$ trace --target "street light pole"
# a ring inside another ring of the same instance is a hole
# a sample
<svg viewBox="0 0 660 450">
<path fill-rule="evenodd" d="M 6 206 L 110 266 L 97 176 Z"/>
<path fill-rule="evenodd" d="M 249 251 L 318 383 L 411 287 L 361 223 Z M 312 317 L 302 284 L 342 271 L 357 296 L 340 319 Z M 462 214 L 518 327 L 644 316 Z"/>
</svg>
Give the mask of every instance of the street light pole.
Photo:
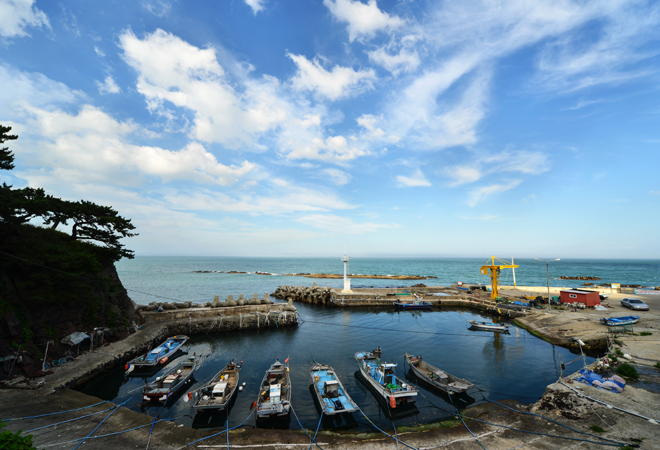
<svg viewBox="0 0 660 450">
<path fill-rule="evenodd" d="M 548 299 L 548 304 L 550 304 L 550 299 L 549 278 L 549 262 L 554 261 L 560 261 L 560 258 L 555 259 L 551 260 L 545 260 L 537 258 L 534 259 L 545 262 L 546 262 L 547 283 Z"/>
</svg>

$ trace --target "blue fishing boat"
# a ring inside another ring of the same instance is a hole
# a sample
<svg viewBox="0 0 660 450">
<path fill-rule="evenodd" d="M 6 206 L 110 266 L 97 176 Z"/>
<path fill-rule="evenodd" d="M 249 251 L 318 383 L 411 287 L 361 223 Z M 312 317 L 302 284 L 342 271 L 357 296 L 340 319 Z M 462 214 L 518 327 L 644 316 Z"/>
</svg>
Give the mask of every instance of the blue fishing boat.
<svg viewBox="0 0 660 450">
<path fill-rule="evenodd" d="M 372 352 L 359 351 L 355 355 L 355 359 L 359 366 L 360 372 L 365 379 L 382 400 L 392 408 L 411 402 L 414 402 L 417 395 L 417 389 L 397 378 L 395 372 L 397 364 L 393 363 L 385 363 L 381 361 L 381 356 L 382 352 L 380 346 Z"/>
<path fill-rule="evenodd" d="M 357 405 L 347 393 L 331 365 L 315 364 L 310 369 L 310 375 L 312 379 L 313 388 L 324 415 L 331 415 L 354 412 L 359 409 Z"/>
<path fill-rule="evenodd" d="M 153 368 L 159 364 L 166 364 L 171 356 L 175 354 L 185 343 L 190 338 L 183 336 L 174 336 L 169 338 L 160 345 L 147 353 L 127 363 L 125 367 L 126 372 L 129 373 L 135 370 L 145 369 L 149 369 Z"/>
<path fill-rule="evenodd" d="M 625 317 L 600 318 L 601 323 L 605 325 L 612 326 L 620 326 L 636 324 L 640 317 L 641 316 L 627 316 Z"/>
<path fill-rule="evenodd" d="M 394 305 L 396 309 L 405 310 L 431 310 L 432 303 L 424 301 L 417 297 L 413 300 L 408 301 L 399 299 Z"/>
</svg>

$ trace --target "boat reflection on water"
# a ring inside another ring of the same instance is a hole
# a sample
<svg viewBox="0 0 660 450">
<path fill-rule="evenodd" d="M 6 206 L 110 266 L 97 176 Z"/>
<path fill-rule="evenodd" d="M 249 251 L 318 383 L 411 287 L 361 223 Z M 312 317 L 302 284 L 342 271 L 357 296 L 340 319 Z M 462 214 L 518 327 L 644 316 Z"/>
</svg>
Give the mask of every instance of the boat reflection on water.
<svg viewBox="0 0 660 450">
<path fill-rule="evenodd" d="M 333 415 L 325 415 L 322 417 L 321 424 L 324 429 L 335 429 L 333 430 L 349 429 L 357 427 L 358 425 L 353 413 L 340 413 Z M 314 400 L 314 404 L 319 415 L 321 415 L 322 410 L 317 398 L 313 385 L 309 384 L 309 390 Z"/>
<path fill-rule="evenodd" d="M 275 429 L 289 429 L 291 421 L 291 414 L 281 417 L 276 416 L 264 418 L 259 418 L 256 422 L 256 428 Z"/>
<path fill-rule="evenodd" d="M 365 380 L 360 370 L 353 373 L 356 380 L 356 384 L 363 393 L 370 393 L 376 399 L 379 406 L 379 412 L 389 419 L 392 420 L 400 419 L 417 415 L 420 413 L 415 403 L 408 403 L 399 405 L 395 408 L 390 408 L 381 395 L 373 389 L 369 383 Z"/>
<path fill-rule="evenodd" d="M 415 376 L 415 375 L 410 368 L 405 374 L 405 379 L 414 386 L 415 386 L 419 389 L 422 389 L 440 399 L 447 404 L 448 409 L 458 408 L 459 409 L 463 409 L 475 403 L 476 399 L 467 393 L 454 394 L 450 397 L 447 393 L 440 391 L 424 381 Z"/>
</svg>

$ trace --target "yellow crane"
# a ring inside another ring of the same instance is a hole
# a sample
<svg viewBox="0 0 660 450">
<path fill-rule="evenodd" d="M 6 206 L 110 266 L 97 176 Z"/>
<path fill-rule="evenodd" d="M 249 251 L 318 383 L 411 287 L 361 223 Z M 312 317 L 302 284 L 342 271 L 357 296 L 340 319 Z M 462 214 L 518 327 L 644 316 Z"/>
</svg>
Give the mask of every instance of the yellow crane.
<svg viewBox="0 0 660 450">
<path fill-rule="evenodd" d="M 491 299 L 495 300 L 498 295 L 498 280 L 500 273 L 501 269 L 510 268 L 515 269 L 519 266 L 504 260 L 496 258 L 494 256 L 488 259 L 489 264 L 482 266 L 479 272 L 484 275 L 488 275 L 489 270 L 490 274 L 492 287 Z"/>
</svg>

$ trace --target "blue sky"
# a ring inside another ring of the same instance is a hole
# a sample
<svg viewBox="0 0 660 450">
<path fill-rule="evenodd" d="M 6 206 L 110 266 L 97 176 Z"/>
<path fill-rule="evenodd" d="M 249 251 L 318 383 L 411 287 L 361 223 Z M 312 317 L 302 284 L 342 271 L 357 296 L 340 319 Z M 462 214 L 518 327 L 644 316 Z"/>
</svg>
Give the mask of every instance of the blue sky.
<svg viewBox="0 0 660 450">
<path fill-rule="evenodd" d="M 238 0 L 204 1 L 163 0 L 69 1 L 0 0 L 0 120 L 21 137 L 10 144 L 17 157 L 15 171 L 0 174 L 0 182 L 44 187 L 51 194 L 75 201 L 82 198 L 115 207 L 136 225 L 140 235 L 125 243 L 139 255 L 341 256 L 345 242 L 353 256 L 579 257 L 657 258 L 660 253 L 658 226 L 660 219 L 660 3 L 651 1 L 478 1 Z"/>
</svg>

